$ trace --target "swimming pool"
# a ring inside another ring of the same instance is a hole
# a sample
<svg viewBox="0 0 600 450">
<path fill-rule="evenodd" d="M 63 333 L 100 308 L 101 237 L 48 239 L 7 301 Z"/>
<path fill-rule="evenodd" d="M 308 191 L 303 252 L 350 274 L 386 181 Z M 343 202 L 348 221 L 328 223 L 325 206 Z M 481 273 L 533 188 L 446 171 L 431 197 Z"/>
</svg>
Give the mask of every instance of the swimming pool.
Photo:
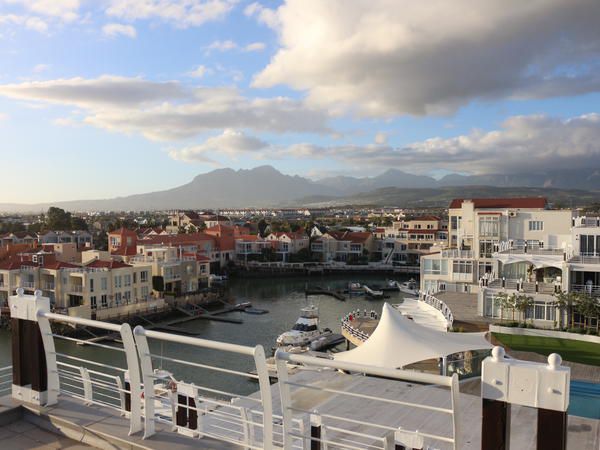
<svg viewBox="0 0 600 450">
<path fill-rule="evenodd" d="M 578 381 L 571 381 L 570 388 L 570 399 L 568 413 L 572 415 L 596 419 L 600 419 L 600 384 Z"/>
</svg>

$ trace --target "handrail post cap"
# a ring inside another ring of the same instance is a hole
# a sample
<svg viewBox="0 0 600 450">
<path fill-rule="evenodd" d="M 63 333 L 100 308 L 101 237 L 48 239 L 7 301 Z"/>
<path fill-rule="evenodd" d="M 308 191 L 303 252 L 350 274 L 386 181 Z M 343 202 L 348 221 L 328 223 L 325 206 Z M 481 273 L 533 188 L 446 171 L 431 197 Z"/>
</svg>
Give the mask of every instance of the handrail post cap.
<svg viewBox="0 0 600 450">
<path fill-rule="evenodd" d="M 492 357 L 494 361 L 501 361 L 503 360 L 505 355 L 505 351 L 503 347 L 499 346 L 495 346 L 492 350 Z"/>
<path fill-rule="evenodd" d="M 553 370 L 561 366 L 562 362 L 562 358 L 559 354 L 555 353 L 553 353 L 548 356 L 548 364 L 550 369 Z"/>
</svg>

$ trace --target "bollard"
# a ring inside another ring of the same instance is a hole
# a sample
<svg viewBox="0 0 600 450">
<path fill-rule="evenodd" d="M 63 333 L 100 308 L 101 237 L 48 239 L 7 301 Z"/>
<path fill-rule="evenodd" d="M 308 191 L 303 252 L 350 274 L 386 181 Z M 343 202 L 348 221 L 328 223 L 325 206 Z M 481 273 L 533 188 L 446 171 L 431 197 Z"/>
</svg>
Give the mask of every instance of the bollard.
<svg viewBox="0 0 600 450">
<path fill-rule="evenodd" d="M 17 295 L 9 297 L 9 305 L 11 317 L 13 381 L 12 388 L 12 396 L 17 400 L 39 405 L 48 404 L 55 404 L 58 386 L 48 387 L 48 373 L 47 364 L 43 341 L 37 318 L 37 310 L 50 311 L 49 298 L 43 297 L 41 290 L 36 290 L 34 295 L 24 295 L 24 289 L 18 288 Z"/>
<path fill-rule="evenodd" d="M 508 450 L 510 440 L 510 408 L 512 404 L 536 408 L 538 416 L 537 435 L 537 450 L 566 450 L 567 426 L 567 412 L 569 400 L 570 368 L 562 366 L 560 355 L 552 354 L 548 357 L 548 364 L 543 364 L 504 358 L 504 348 L 495 346 L 490 357 L 486 358 L 482 365 L 482 433 L 481 450 Z"/>
<path fill-rule="evenodd" d="M 319 450 L 323 447 L 321 446 L 322 428 L 322 420 L 320 415 L 316 413 L 310 415 L 311 442 L 310 447 L 311 450 Z"/>
</svg>

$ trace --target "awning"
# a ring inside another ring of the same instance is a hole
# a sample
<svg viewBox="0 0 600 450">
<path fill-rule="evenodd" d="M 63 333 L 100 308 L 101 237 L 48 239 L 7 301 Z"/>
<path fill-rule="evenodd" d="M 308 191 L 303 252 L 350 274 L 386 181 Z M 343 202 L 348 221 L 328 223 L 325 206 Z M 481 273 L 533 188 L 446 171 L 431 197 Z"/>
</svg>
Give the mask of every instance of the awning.
<svg viewBox="0 0 600 450">
<path fill-rule="evenodd" d="M 489 349 L 493 347 L 484 337 L 485 333 L 458 333 L 437 331 L 417 324 L 405 317 L 389 304 L 385 302 L 380 320 L 374 332 L 362 345 L 351 350 L 334 354 L 334 360 L 351 362 L 389 368 L 401 368 L 410 364 L 433 358 L 439 358 L 460 352 L 483 349 Z"/>
</svg>

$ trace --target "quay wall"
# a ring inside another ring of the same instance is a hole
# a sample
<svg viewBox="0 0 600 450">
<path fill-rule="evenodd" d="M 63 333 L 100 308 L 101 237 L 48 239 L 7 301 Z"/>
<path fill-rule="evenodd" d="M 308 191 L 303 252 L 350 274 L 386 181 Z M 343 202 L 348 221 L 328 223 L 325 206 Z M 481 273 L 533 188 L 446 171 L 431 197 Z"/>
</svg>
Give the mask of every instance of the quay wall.
<svg viewBox="0 0 600 450">
<path fill-rule="evenodd" d="M 527 336 L 546 337 L 574 340 L 600 344 L 600 336 L 588 335 L 543 329 L 537 329 L 513 327 L 506 327 L 489 324 L 489 331 L 493 333 Z"/>
</svg>

